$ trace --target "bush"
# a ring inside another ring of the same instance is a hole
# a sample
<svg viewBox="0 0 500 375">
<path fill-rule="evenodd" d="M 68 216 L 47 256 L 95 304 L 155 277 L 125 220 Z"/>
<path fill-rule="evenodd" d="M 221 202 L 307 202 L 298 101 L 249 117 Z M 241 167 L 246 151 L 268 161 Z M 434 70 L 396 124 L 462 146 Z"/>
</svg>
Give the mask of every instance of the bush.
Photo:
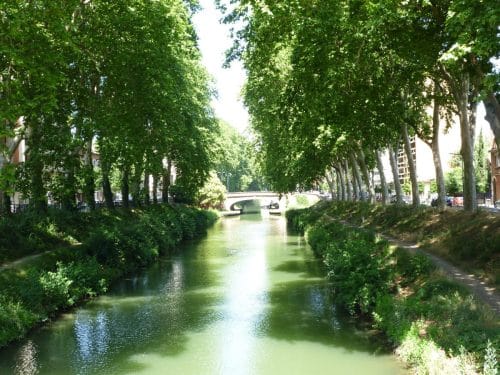
<svg viewBox="0 0 500 375">
<path fill-rule="evenodd" d="M 12 298 L 0 294 L 0 345 L 22 337 L 26 334 L 27 330 L 38 322 L 39 316 L 28 309 L 19 301 L 15 302 Z"/>
<path fill-rule="evenodd" d="M 379 295 L 389 292 L 392 285 L 392 274 L 388 262 L 388 244 L 368 241 L 364 238 L 351 234 L 347 239 L 330 243 L 326 248 L 324 261 L 328 270 L 328 277 L 332 282 L 334 288 L 336 301 L 347 307 L 350 313 L 355 313 L 358 309 L 363 313 L 371 312 Z"/>
<path fill-rule="evenodd" d="M 396 268 L 398 273 L 402 276 L 402 280 L 404 280 L 404 285 L 406 285 L 414 282 L 421 277 L 425 276 L 429 276 L 436 268 L 432 262 L 428 257 L 423 254 L 418 253 L 414 255 L 409 254 L 406 250 L 398 248 L 394 253 L 394 257 L 396 258 Z"/>
<path fill-rule="evenodd" d="M 389 256 L 389 247 L 387 242 L 377 240 L 373 232 L 356 230 L 347 227 L 339 222 L 334 221 L 325 224 L 317 223 L 309 227 L 306 234 L 307 240 L 314 252 L 324 260 L 328 273 L 328 278 L 332 281 L 336 302 L 347 308 L 350 313 L 360 312 L 365 313 L 371 312 L 379 295 L 387 292 L 392 288 L 393 276 Z"/>
</svg>

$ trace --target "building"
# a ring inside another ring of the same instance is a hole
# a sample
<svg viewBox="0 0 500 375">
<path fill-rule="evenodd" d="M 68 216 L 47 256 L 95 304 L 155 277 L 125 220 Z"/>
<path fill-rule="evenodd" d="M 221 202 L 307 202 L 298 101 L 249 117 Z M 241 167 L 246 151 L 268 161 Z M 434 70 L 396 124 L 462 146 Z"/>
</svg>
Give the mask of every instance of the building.
<svg viewBox="0 0 500 375">
<path fill-rule="evenodd" d="M 411 144 L 412 156 L 416 166 L 417 178 L 423 189 L 420 196 L 422 203 L 429 203 L 433 197 L 431 186 L 435 181 L 435 169 L 431 147 L 419 138 L 414 136 L 410 140 Z M 461 143 L 461 138 L 459 122 L 456 118 L 451 127 L 446 128 L 444 119 L 442 119 L 442 123 L 440 135 L 440 154 L 443 171 L 445 175 L 451 168 L 451 162 L 454 157 L 460 153 Z M 484 105 L 478 106 L 476 133 L 477 138 L 482 129 L 486 144 L 490 143 L 493 137 L 489 125 L 485 120 Z M 402 144 L 398 150 L 397 161 L 398 173 L 401 184 L 409 182 L 409 169 L 406 155 Z M 389 184 L 393 183 L 393 176 L 387 152 L 386 151 L 382 158 L 384 166 L 384 171 L 386 179 Z M 500 177 L 497 177 L 497 200 L 500 200 Z M 375 171 L 374 178 L 375 185 L 379 184 L 380 179 L 378 175 L 378 171 Z M 496 164 L 500 167 L 500 163 Z M 496 170 L 500 173 L 500 169 Z M 394 194 L 394 190 L 390 193 Z"/>
<path fill-rule="evenodd" d="M 497 208 L 500 204 L 500 153 L 498 149 L 497 144 L 493 141 L 493 145 L 490 151 L 491 155 L 491 178 L 492 200 Z"/>
</svg>

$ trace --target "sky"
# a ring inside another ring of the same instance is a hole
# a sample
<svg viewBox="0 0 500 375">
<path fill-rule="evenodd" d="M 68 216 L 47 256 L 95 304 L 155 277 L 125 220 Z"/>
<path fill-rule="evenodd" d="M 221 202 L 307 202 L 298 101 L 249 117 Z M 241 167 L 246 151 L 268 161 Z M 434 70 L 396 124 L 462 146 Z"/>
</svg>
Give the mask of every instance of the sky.
<svg viewBox="0 0 500 375">
<path fill-rule="evenodd" d="M 230 68 L 222 68 L 225 56 L 225 51 L 232 46 L 232 42 L 229 30 L 231 26 L 222 24 L 218 21 L 222 18 L 222 14 L 215 7 L 213 0 L 199 0 L 203 9 L 196 14 L 193 20 L 199 39 L 199 45 L 202 55 L 202 61 L 208 71 L 213 77 L 218 96 L 212 100 L 212 106 L 217 117 L 224 120 L 237 129 L 240 133 L 245 134 L 248 127 L 249 118 L 247 110 L 244 108 L 241 95 L 241 90 L 246 79 L 246 75 L 241 63 L 238 61 L 233 62 Z"/>
</svg>

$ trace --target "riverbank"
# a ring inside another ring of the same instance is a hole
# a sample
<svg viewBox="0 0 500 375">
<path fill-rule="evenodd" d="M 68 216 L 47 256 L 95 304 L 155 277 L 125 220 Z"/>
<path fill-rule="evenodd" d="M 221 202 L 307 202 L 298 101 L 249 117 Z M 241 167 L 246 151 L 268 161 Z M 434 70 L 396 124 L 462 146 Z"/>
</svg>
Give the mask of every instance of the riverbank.
<svg viewBox="0 0 500 375">
<path fill-rule="evenodd" d="M 351 224 L 364 227 L 386 234 L 399 240 L 417 243 L 420 248 L 449 261 L 458 267 L 477 276 L 490 285 L 500 287 L 500 216 L 485 210 L 481 210 L 475 213 L 468 213 L 461 210 L 450 210 L 440 211 L 435 208 L 421 206 L 416 209 L 408 205 L 389 205 L 385 206 L 359 202 L 326 202 L 322 209 L 330 216 L 340 220 L 345 220 Z"/>
<path fill-rule="evenodd" d="M 341 223 L 338 219 L 358 219 L 360 223 L 374 220 L 368 213 L 379 212 L 378 222 L 380 226 L 382 209 L 359 204 L 324 203 L 308 209 L 287 212 L 287 218 L 292 227 L 306 232 L 306 237 L 313 250 L 324 262 L 328 271 L 328 276 L 334 287 L 336 303 L 345 308 L 352 314 L 360 314 L 371 319 L 375 328 L 382 330 L 394 345 L 396 352 L 402 360 L 419 373 L 432 373 L 447 374 L 464 373 L 471 374 L 476 373 L 493 374 L 496 368 L 497 358 L 496 348 L 500 347 L 500 329 L 497 317 L 487 308 L 478 303 L 465 288 L 444 277 L 428 258 L 420 254 L 412 255 L 405 251 L 391 246 L 372 231 L 354 228 Z M 401 223 L 393 218 L 393 227 L 410 227 L 408 223 Z M 405 217 L 414 218 L 415 213 Z M 419 211 L 419 215 L 430 215 Z"/>
<path fill-rule="evenodd" d="M 2 221 L 2 231 L 10 226 L 13 232 L 8 232 L 2 243 L 3 254 L 17 249 L 16 245 L 23 245 L 21 254 L 39 253 L 56 246 L 54 251 L 47 252 L 29 262 L 4 269 L 0 274 L 0 347 L 23 336 L 32 328 L 52 318 L 59 312 L 72 307 L 99 294 L 105 293 L 111 283 L 126 274 L 152 263 L 160 256 L 172 252 L 182 240 L 191 239 L 201 235 L 218 218 L 215 213 L 188 207 L 160 205 L 135 210 L 103 210 L 91 213 L 79 213 L 57 212 L 38 219 L 36 215 L 13 218 L 12 222 Z M 45 238 L 53 239 L 48 244 L 42 243 Z"/>
</svg>

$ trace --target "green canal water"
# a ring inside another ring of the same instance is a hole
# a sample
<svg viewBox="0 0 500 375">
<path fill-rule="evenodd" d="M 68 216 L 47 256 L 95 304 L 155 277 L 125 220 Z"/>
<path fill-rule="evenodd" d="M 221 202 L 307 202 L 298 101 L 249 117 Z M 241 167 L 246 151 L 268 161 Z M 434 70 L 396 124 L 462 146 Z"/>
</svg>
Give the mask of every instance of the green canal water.
<svg viewBox="0 0 500 375">
<path fill-rule="evenodd" d="M 0 351 L 0 374 L 178 374 L 271 375 L 320 374 L 400 374 L 405 372 L 386 348 L 358 324 L 337 311 L 331 300 L 331 293 L 321 268 L 302 238 L 287 233 L 285 220 L 280 217 L 253 215 L 221 219 L 202 240 L 184 246 L 178 255 L 161 261 L 151 268 L 126 279 L 114 286 L 109 293 L 61 317 L 56 321 L 32 333 L 24 340 Z"/>
</svg>

